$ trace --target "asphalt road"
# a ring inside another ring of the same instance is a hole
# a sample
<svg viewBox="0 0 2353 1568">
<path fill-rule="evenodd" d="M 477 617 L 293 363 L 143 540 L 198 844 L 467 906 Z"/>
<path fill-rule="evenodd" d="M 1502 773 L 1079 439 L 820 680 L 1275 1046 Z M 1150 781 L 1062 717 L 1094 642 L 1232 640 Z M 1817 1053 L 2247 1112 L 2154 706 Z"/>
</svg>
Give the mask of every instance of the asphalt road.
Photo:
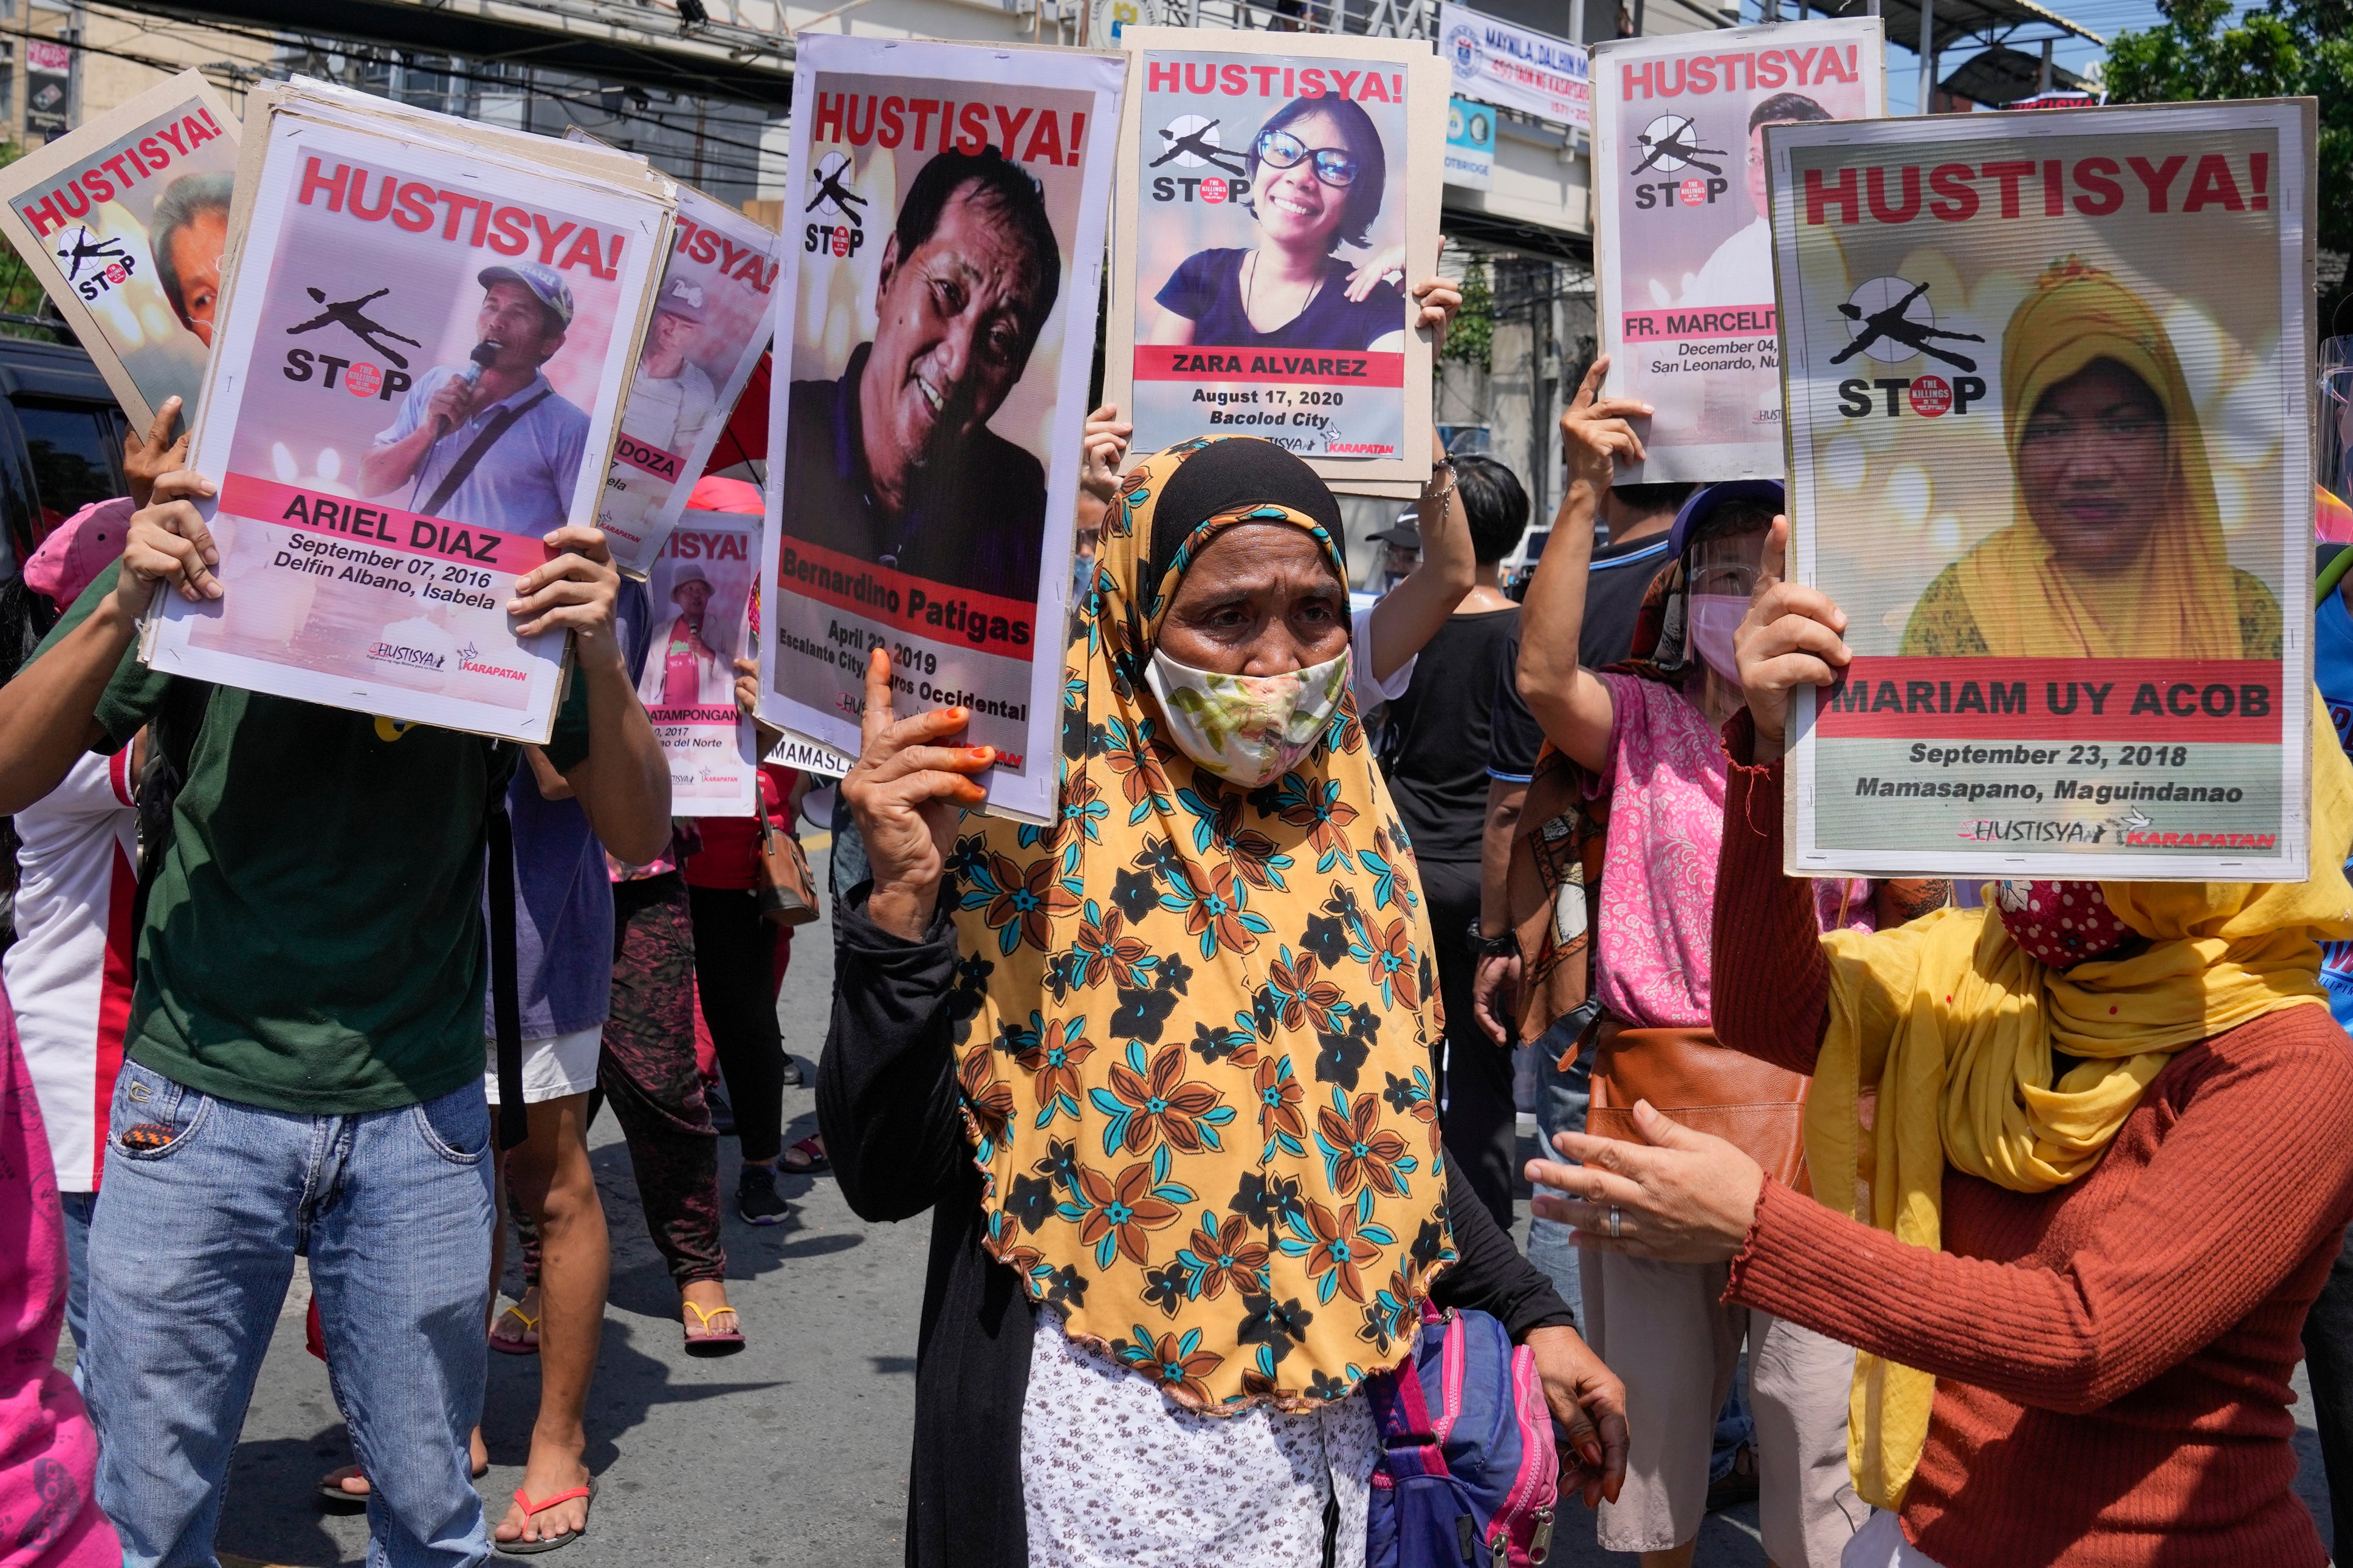
<svg viewBox="0 0 2353 1568">
<path fill-rule="evenodd" d="M 588 1535 L 556 1559 L 566 1568 L 599 1565 L 823 1564 L 828 1568 L 886 1568 L 901 1563 L 913 1359 L 928 1222 L 869 1226 L 850 1215 L 828 1176 L 787 1182 L 796 1210 L 786 1225 L 760 1230 L 727 1218 L 731 1295 L 742 1311 L 749 1349 L 723 1361 L 685 1358 L 673 1289 L 643 1226 L 625 1145 L 609 1114 L 592 1130 L 591 1147 L 613 1237 L 613 1284 L 588 1425 L 590 1466 L 602 1486 Z M 313 1502 L 316 1478 L 350 1457 L 322 1366 L 302 1349 L 306 1287 L 298 1275 L 248 1417 L 217 1539 L 221 1552 L 297 1568 L 364 1562 L 365 1519 Z M 496 1515 L 520 1480 L 538 1384 L 535 1359 L 493 1355 L 484 1419 L 493 1468 L 480 1485 Z M 787 1047 L 812 1074 L 832 987 L 829 940 L 819 924 L 803 928 L 779 1005 Z M 1710 1518 L 1697 1559 L 1703 1568 L 1763 1568 L 1753 1505 Z M 1636 1561 L 1595 1547 L 1590 1517 L 1574 1507 L 1564 1519 L 1552 1563 L 1567 1568 Z M 2316 1436 L 2300 1428 L 2301 1487 L 2328 1531 Z M 788 1089 L 789 1139 L 816 1130 L 811 1094 Z M 723 1147 L 723 1193 L 733 1194 L 736 1163 L 732 1141 Z"/>
</svg>

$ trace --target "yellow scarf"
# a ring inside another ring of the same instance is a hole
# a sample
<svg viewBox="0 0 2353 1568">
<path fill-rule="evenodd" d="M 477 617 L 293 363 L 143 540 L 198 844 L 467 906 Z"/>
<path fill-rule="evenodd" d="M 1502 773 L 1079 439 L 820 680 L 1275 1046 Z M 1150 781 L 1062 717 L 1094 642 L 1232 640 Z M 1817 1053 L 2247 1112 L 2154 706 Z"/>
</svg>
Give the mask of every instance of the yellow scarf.
<svg viewBox="0 0 2353 1568">
<path fill-rule="evenodd" d="M 1816 1197 L 1913 1246 L 1940 1247 L 1942 1182 L 1947 1165 L 2017 1193 L 2046 1192 L 2089 1173 L 2174 1051 L 2281 1008 L 2327 1005 L 2318 977 L 2318 942 L 2353 936 L 2353 894 L 2337 862 L 2353 833 L 2353 768 L 2325 729 L 2314 740 L 2313 875 L 2300 884 L 2101 883 L 2111 910 L 2150 944 L 2133 956 L 2052 970 L 2018 950 L 1992 910 L 1947 910 L 1886 933 L 1832 932 L 1822 937 L 1831 967 L 1829 1018 L 1806 1111 L 1807 1148 Z M 1935 1383 L 1934 1376 L 1860 1352 L 1851 1395 L 1849 1458 L 1856 1490 L 1873 1506 L 1896 1509 L 1923 1452 Z M 1859 1087 L 1877 1085 L 1875 1121 L 1866 1144 L 1858 1127 Z M 2053 1081 L 2053 1050 L 2081 1062 Z"/>
<path fill-rule="evenodd" d="M 2217 501 L 2196 410 L 2170 340 L 2148 306 L 2115 278 L 2070 257 L 2048 268 L 2012 316 L 2003 336 L 2002 386 L 2005 435 L 2013 479 L 2013 521 L 1961 559 L 1958 580 L 1991 655 L 2000 657 L 2241 658 L 2244 654 Z M 2125 366 L 2153 390 L 2163 407 L 2168 429 L 2168 473 L 2152 477 L 2146 492 L 2156 513 L 2141 524 L 2147 540 L 2137 562 L 2106 577 L 2072 572 L 2053 562 L 2052 546 L 2031 520 L 2017 467 L 2026 423 L 2044 393 L 2103 358 Z"/>
<path fill-rule="evenodd" d="M 1246 793 L 1196 765 L 1170 744 L 1144 670 L 1186 566 L 1225 527 L 1272 521 L 1307 529 L 1339 569 L 1340 545 L 1309 516 L 1271 505 L 1240 505 L 1198 521 L 1162 571 L 1149 566 L 1158 499 L 1179 466 L 1226 443 L 1198 439 L 1155 455 L 1129 477 L 1102 531 L 1097 572 L 1067 656 L 1060 814 L 1049 829 L 972 817 L 955 854 L 959 988 L 952 1006 L 968 1133 L 984 1179 L 987 1249 L 1065 1316 L 1068 1331 L 1133 1368 L 1185 1406 L 1223 1415 L 1260 1404 L 1313 1410 L 1410 1352 L 1431 1281 L 1455 1256 L 1446 1218 L 1429 1045 L 1440 1032 L 1430 930 L 1406 837 L 1348 699 L 1324 740 L 1275 784 Z"/>
</svg>

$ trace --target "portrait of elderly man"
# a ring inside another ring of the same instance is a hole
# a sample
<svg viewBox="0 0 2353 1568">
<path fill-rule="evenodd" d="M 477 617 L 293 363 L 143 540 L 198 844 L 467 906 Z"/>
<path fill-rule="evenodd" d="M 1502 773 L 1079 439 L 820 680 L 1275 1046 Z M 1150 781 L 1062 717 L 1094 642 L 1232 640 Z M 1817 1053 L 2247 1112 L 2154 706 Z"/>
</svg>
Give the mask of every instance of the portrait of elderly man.
<svg viewBox="0 0 2353 1568">
<path fill-rule="evenodd" d="M 670 279 L 658 298 L 639 363 L 624 405 L 621 423 L 625 434 L 670 454 L 685 455 L 718 412 L 719 393 L 710 375 L 691 359 L 707 321 L 704 287 L 689 278 Z"/>
<path fill-rule="evenodd" d="M 853 351 L 839 380 L 795 381 L 790 389 L 783 523 L 787 535 L 934 582 L 1009 597 L 1033 598 L 1038 588 L 1045 508 L 1044 468 L 1033 454 L 987 427 L 1022 375 L 1059 292 L 1060 256 L 1039 188 L 1030 176 L 991 147 L 977 154 L 943 153 L 925 164 L 910 187 L 881 259 L 874 338 Z"/>
<path fill-rule="evenodd" d="M 553 268 L 517 261 L 487 267 L 477 277 L 485 292 L 477 318 L 477 343 L 466 366 L 441 365 L 426 372 L 406 395 L 393 426 L 379 433 L 359 468 L 358 489 L 368 497 L 396 494 L 402 509 L 515 533 L 540 534 L 565 526 L 590 423 L 585 411 L 557 393 L 542 368 L 563 348 L 575 309 L 570 288 Z"/>
</svg>

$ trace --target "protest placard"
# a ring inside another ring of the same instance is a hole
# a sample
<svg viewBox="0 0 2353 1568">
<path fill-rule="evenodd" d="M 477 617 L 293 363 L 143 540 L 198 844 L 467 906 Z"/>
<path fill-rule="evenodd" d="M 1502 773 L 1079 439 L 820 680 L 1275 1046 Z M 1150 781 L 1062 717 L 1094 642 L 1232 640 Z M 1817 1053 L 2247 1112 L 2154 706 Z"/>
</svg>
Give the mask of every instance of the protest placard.
<svg viewBox="0 0 2353 1568">
<path fill-rule="evenodd" d="M 778 234 L 691 185 L 678 190 L 677 239 L 659 284 L 644 347 L 621 411 L 620 433 L 597 516 L 617 565 L 629 575 L 645 577 L 674 525 L 771 337 Z M 567 139 L 591 141 L 578 127 L 570 127 Z"/>
<path fill-rule="evenodd" d="M 0 170 L 0 226 L 55 303 L 136 429 L 143 433 L 168 397 L 181 396 L 184 418 L 193 416 L 213 334 L 238 151 L 237 119 L 198 71 L 190 68 Z"/>
<path fill-rule="evenodd" d="M 1790 768 L 1788 867 L 1799 875 L 1970 872 L 2001 878 L 2300 880 L 2307 864 L 2309 676 L 2312 103 L 2300 100 L 1773 127 L 1767 133 L 1788 393 L 1794 578 L 1822 588 L 1846 611 L 1852 660 L 1842 684 L 1801 704 Z"/>
<path fill-rule="evenodd" d="M 650 653 L 638 688 L 670 771 L 673 816 L 751 816 L 756 789 L 753 724 L 735 703 L 733 660 L 749 653 L 749 602 L 758 570 L 759 516 L 687 510 L 668 535 L 648 578 L 654 616 Z"/>
<path fill-rule="evenodd" d="M 1622 482 L 1666 482 L 1783 476 L 1785 460 L 1772 261 L 1761 135 L 1768 122 L 1852 120 L 1883 113 L 1884 44 L 1880 18 L 1868 16 L 1608 41 L 1594 47 L 1597 328 L 1599 350 L 1612 357 L 1607 393 L 1647 401 L 1657 410 L 1643 428 L 1648 460 L 1621 469 Z"/>
<path fill-rule="evenodd" d="M 1592 127 L 1588 53 L 1583 45 L 1489 16 L 1467 6 L 1448 3 L 1440 7 L 1440 50 L 1449 64 L 1452 93 L 1580 129 Z"/>
<path fill-rule="evenodd" d="M 1000 760 L 986 777 L 991 812 L 1042 818 L 1055 790 L 1076 496 L 1124 59 L 1118 55 L 828 36 L 805 37 L 797 66 L 786 212 L 800 215 L 779 281 L 768 494 L 761 718 L 786 731 L 856 754 L 869 650 L 889 650 L 901 713 L 959 705 L 971 710 L 970 743 L 995 746 Z"/>
<path fill-rule="evenodd" d="M 1411 285 L 1435 269 L 1445 135 L 1446 73 L 1424 42 L 1321 35 L 1129 27 L 1123 37 L 1136 60 L 1123 124 L 1104 394 L 1134 419 L 1131 461 L 1198 435 L 1250 435 L 1273 441 L 1304 458 L 1336 489 L 1427 481 L 1432 345 L 1412 321 Z"/>
<path fill-rule="evenodd" d="M 567 641 L 557 632 L 521 639 L 504 608 L 516 578 L 548 558 L 543 535 L 570 522 L 593 523 L 625 388 L 671 225 L 671 186 L 632 159 L 584 148 L 542 159 L 562 144 L 406 110 L 376 116 L 361 105 L 317 100 L 299 85 L 255 93 L 237 218 L 243 226 L 195 429 L 190 466 L 220 485 L 209 510 L 225 596 L 199 605 L 164 595 L 142 640 L 142 656 L 157 669 L 384 716 L 541 743 L 550 734 Z"/>
</svg>

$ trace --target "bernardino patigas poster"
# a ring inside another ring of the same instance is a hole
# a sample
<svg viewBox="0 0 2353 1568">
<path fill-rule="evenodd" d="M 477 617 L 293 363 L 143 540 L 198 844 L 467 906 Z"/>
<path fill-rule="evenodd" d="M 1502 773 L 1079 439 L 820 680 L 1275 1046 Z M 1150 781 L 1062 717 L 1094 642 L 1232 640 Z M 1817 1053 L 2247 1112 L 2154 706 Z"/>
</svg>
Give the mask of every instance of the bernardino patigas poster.
<svg viewBox="0 0 2353 1568">
<path fill-rule="evenodd" d="M 1124 58 L 1115 55 L 826 36 L 805 38 L 797 65 L 786 214 L 793 232 L 779 285 L 769 469 L 761 719 L 787 731 L 856 754 L 869 651 L 889 650 L 900 714 L 958 704 L 972 710 L 968 743 L 995 746 L 1002 761 L 987 777 L 990 812 L 1042 819 L 1054 794 L 1078 473 Z"/>
<path fill-rule="evenodd" d="M 1767 124 L 1865 119 L 1883 113 L 1884 40 L 1879 18 L 1857 17 L 1603 42 L 1592 51 L 1599 347 L 1612 358 L 1609 394 L 1647 400 L 1656 410 L 1644 433 L 1649 458 L 1620 474 L 1629 482 L 1704 481 L 1784 474 L 1772 249 L 1761 137 Z"/>
<path fill-rule="evenodd" d="M 95 363 L 136 430 L 144 432 L 161 404 L 178 395 L 185 417 L 193 417 L 213 337 L 238 153 L 238 121 L 197 71 L 190 68 L 0 171 L 0 224 Z"/>
<path fill-rule="evenodd" d="M 670 185 L 630 158 L 548 142 L 405 110 L 392 116 L 312 97 L 300 85 L 255 94 L 245 172 L 250 201 L 189 462 L 221 486 L 211 526 L 220 549 L 223 598 L 199 606 L 165 595 L 142 647 L 154 668 L 306 700 L 521 741 L 544 742 L 565 677 L 566 639 L 560 632 L 519 638 L 505 607 L 516 578 L 548 558 L 543 535 L 572 521 L 592 522 L 626 384 L 670 223 Z"/>
<path fill-rule="evenodd" d="M 678 188 L 677 240 L 659 279 L 641 354 L 621 411 L 620 431 L 597 516 L 617 566 L 632 576 L 648 575 L 755 366 L 770 342 L 778 236 L 766 226 L 690 186 Z M 575 127 L 566 136 L 590 141 Z"/>
<path fill-rule="evenodd" d="M 2301 880 L 2307 864 L 2311 494 L 2308 416 L 2313 106 L 2295 100 L 1778 127 L 1767 132 L 1788 382 L 1793 577 L 1823 589 L 1847 612 L 1853 660 L 1842 683 L 1801 704 L 1790 769 L 1788 868 L 1800 875 L 1936 872 L 2116 879 Z"/>
<path fill-rule="evenodd" d="M 650 651 L 639 689 L 670 771 L 673 816 L 750 816 L 756 788 L 752 721 L 740 711 L 735 700 L 733 660 L 748 654 L 750 598 L 758 570 L 759 516 L 687 510 L 669 535 L 649 575 L 648 586 L 653 609 Z"/>
<path fill-rule="evenodd" d="M 1430 395 L 1430 340 L 1413 328 L 1409 287 L 1435 268 L 1447 100 L 1447 70 L 1424 43 L 1302 34 L 1131 27 L 1122 37 L 1136 58 L 1123 132 L 1105 395 L 1132 415 L 1135 458 L 1198 435 L 1261 436 L 1299 455 L 1338 489 L 1426 481 Z"/>
</svg>

